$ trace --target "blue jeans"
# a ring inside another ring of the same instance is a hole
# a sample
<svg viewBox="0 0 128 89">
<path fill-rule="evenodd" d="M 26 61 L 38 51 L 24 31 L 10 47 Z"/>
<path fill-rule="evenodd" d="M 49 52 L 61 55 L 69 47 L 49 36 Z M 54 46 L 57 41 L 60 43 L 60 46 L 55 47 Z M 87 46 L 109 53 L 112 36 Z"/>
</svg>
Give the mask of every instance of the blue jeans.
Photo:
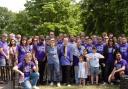
<svg viewBox="0 0 128 89">
<path fill-rule="evenodd" d="M 24 82 L 22 83 L 23 89 L 32 89 L 32 86 L 36 86 L 37 82 L 39 78 L 39 73 L 37 72 L 35 72 L 31 74 L 30 77 L 25 78 Z"/>
<path fill-rule="evenodd" d="M 50 81 L 53 82 L 53 81 L 60 82 L 60 67 L 59 63 L 55 63 L 53 64 L 48 64 L 49 72 L 50 77 L 49 75 L 50 78 Z"/>
<path fill-rule="evenodd" d="M 2 58 L 0 58 L 0 66 L 6 66 L 6 59 Z"/>
<path fill-rule="evenodd" d="M 78 71 L 78 66 L 74 66 L 75 78 L 75 83 L 78 84 L 79 84 Z"/>
</svg>

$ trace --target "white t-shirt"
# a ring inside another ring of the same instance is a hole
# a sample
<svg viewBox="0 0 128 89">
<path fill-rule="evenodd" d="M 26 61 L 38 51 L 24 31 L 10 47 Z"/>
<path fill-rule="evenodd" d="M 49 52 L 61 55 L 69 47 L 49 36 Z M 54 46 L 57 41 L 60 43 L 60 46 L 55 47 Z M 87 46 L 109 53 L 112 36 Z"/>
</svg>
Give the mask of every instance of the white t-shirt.
<svg viewBox="0 0 128 89">
<path fill-rule="evenodd" d="M 104 56 L 99 53 L 90 53 L 86 56 L 90 58 L 91 58 L 89 62 L 90 66 L 93 67 L 99 67 L 99 60 L 100 58 L 104 58 Z"/>
</svg>

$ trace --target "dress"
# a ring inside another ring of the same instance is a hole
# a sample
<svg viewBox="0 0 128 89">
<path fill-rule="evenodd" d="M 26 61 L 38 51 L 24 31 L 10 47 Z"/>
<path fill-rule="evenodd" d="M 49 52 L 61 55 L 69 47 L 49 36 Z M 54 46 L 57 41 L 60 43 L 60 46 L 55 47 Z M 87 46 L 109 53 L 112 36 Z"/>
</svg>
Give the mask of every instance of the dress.
<svg viewBox="0 0 128 89">
<path fill-rule="evenodd" d="M 85 62 L 79 62 L 78 67 L 79 65 L 78 74 L 78 78 L 87 78 L 87 71 L 85 67 Z"/>
</svg>

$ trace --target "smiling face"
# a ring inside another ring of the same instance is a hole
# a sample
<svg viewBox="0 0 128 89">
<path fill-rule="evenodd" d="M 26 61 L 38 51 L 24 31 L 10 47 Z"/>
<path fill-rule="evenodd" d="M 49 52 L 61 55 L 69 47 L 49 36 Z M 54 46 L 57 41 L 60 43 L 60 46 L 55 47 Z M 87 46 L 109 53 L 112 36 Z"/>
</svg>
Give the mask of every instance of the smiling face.
<svg viewBox="0 0 128 89">
<path fill-rule="evenodd" d="M 64 45 L 67 45 L 68 43 L 68 38 L 64 38 L 64 39 L 63 43 L 64 41 Z"/>
<path fill-rule="evenodd" d="M 50 43 L 51 47 L 54 47 L 55 45 L 55 39 L 53 37 L 51 40 L 50 38 Z"/>
<path fill-rule="evenodd" d="M 80 56 L 79 59 L 80 62 L 83 62 L 83 56 Z"/>
<path fill-rule="evenodd" d="M 21 45 L 26 45 L 27 43 L 27 39 L 28 38 L 24 37 L 21 39 Z"/>
<path fill-rule="evenodd" d="M 122 39 L 122 43 L 124 44 L 127 43 L 127 40 L 124 36 Z"/>
<path fill-rule="evenodd" d="M 2 36 L 2 41 L 7 41 L 8 35 L 5 33 L 3 33 Z"/>
<path fill-rule="evenodd" d="M 83 55 L 86 55 L 87 54 L 87 50 L 85 48 L 83 51 Z"/>
<path fill-rule="evenodd" d="M 28 45 L 32 43 L 32 38 L 29 38 L 27 41 L 27 43 Z"/>
<path fill-rule="evenodd" d="M 32 58 L 32 54 L 31 53 L 27 53 L 25 56 L 25 60 L 27 64 L 28 63 L 31 62 Z"/>
<path fill-rule="evenodd" d="M 120 61 L 122 58 L 121 54 L 119 53 L 117 53 L 116 56 L 117 61 Z"/>
<path fill-rule="evenodd" d="M 11 45 L 16 45 L 16 42 L 13 38 L 10 42 Z"/>
</svg>

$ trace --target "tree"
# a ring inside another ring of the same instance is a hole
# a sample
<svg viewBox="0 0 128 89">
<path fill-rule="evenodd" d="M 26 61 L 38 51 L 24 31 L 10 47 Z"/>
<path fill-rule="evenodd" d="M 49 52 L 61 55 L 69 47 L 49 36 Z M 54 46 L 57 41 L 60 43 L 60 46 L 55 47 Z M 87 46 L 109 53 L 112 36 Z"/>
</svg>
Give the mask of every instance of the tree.
<svg viewBox="0 0 128 89">
<path fill-rule="evenodd" d="M 128 24 L 127 26 L 128 19 L 126 18 L 128 18 L 127 14 L 128 8 L 128 1 L 126 0 L 121 1 L 123 0 L 83 0 L 81 6 L 82 11 L 81 18 L 82 24 L 83 22 L 84 29 L 87 33 L 94 34 L 99 34 L 105 31 L 108 32 L 110 32 L 119 35 L 121 33 L 127 33 L 128 29 Z"/>
<path fill-rule="evenodd" d="M 11 26 L 11 24 L 13 21 L 14 12 L 13 14 L 10 10 L 9 12 L 8 9 L 4 7 L 0 7 L 0 33 L 2 33 L 2 32 L 7 30 L 9 26 L 10 24 Z"/>
<path fill-rule="evenodd" d="M 36 34 L 48 34 L 49 31 L 56 31 L 54 32 L 58 35 L 60 33 L 64 33 L 76 35 L 77 34 L 81 31 L 82 27 L 82 25 L 80 23 L 80 10 L 79 5 L 75 4 L 73 4 L 71 0 L 30 0 L 32 1 L 28 1 L 25 6 L 26 6 L 26 10 L 30 18 L 30 22 L 34 27 L 35 30 L 36 28 Z"/>
</svg>

